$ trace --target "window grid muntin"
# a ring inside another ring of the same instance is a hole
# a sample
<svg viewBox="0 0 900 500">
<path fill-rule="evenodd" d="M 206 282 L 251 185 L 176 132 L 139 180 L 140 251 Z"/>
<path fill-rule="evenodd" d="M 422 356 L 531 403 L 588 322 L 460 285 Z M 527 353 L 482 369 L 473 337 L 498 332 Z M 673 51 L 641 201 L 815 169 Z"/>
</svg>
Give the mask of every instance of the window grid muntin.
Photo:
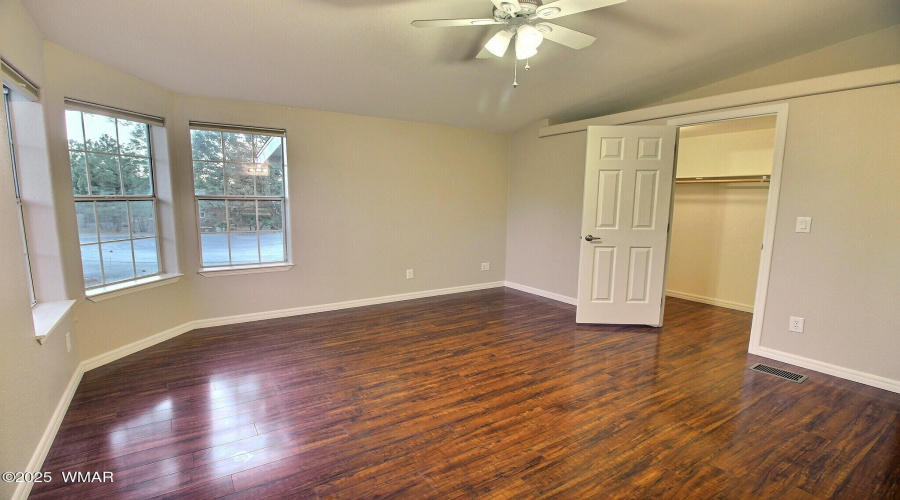
<svg viewBox="0 0 900 500">
<path fill-rule="evenodd" d="M 215 130 L 219 135 L 221 160 L 195 159 L 192 140 L 192 174 L 194 178 L 195 206 L 198 228 L 198 241 L 201 267 L 210 267 L 253 266 L 288 262 L 287 244 L 287 232 L 286 170 L 285 139 L 283 135 L 272 135 L 250 131 L 239 131 L 235 130 L 227 132 Z M 282 169 L 281 188 L 282 196 L 258 195 L 259 176 L 253 176 L 254 195 L 228 194 L 228 164 L 237 165 L 246 165 L 253 162 L 227 161 L 224 133 L 245 134 L 251 136 L 251 154 L 255 158 L 258 152 L 255 137 L 262 136 L 271 139 L 281 139 L 281 165 Z M 194 163 L 222 164 L 222 194 L 214 195 L 196 195 L 196 175 L 193 167 Z M 222 232 L 203 232 L 199 206 L 201 201 L 223 201 L 225 205 L 224 217 L 226 230 Z M 254 201 L 256 231 L 231 231 L 230 201 L 250 201 Z M 234 263 L 231 239 L 231 234 L 256 234 L 258 259 L 256 263 Z M 206 265 L 203 253 L 203 235 L 217 235 L 225 235 L 228 253 L 228 264 L 216 264 Z M 261 230 L 259 222 L 259 201 L 281 201 L 281 230 Z M 282 261 L 262 261 L 261 234 L 282 234 Z M 191 133 L 195 130 L 209 131 L 201 127 L 191 128 Z"/>
<path fill-rule="evenodd" d="M 136 120 L 125 120 L 145 125 L 147 141 L 147 156 L 123 154 L 119 133 L 119 118 L 97 112 L 91 112 L 68 108 L 68 111 L 79 112 L 84 149 L 71 149 L 67 143 L 70 159 L 73 152 L 84 154 L 88 195 L 72 194 L 76 202 L 92 202 L 97 242 L 79 243 L 81 252 L 85 246 L 96 246 L 98 250 L 101 279 L 99 284 L 85 287 L 86 291 L 114 284 L 122 283 L 159 275 L 164 273 L 161 255 L 159 227 L 158 206 L 156 195 L 156 178 L 153 159 L 153 141 L 149 123 Z M 92 195 L 93 186 L 87 154 L 105 155 L 117 157 L 120 195 Z M 125 239 L 102 240 L 100 233 L 100 219 L 98 209 L 98 202 L 113 202 L 116 201 L 126 202 L 126 216 L 129 238 Z M 84 114 L 92 114 L 113 119 L 116 133 L 116 154 L 88 149 L 87 131 L 84 122 Z M 119 280 L 107 281 L 103 252 L 103 245 L 130 241 L 131 258 L 133 277 Z M 148 160 L 150 179 L 150 195 L 129 195 L 125 193 L 125 178 L 122 172 L 121 157 L 128 157 Z M 131 215 L 131 201 L 151 201 L 154 230 L 154 236 L 134 237 L 133 222 Z M 155 243 L 157 272 L 138 276 L 134 241 L 157 238 Z"/>
<path fill-rule="evenodd" d="M 19 222 L 23 248 L 23 253 L 26 270 L 26 277 L 29 293 L 30 305 L 33 306 L 37 304 L 33 278 L 33 274 L 28 247 L 25 220 L 24 205 L 21 199 L 21 194 L 18 179 L 18 165 L 15 150 L 15 144 L 9 104 L 9 95 L 11 91 L 3 84 L 4 104 L 4 111 L 6 116 L 10 158 L 13 176 L 13 181 L 14 189 L 18 211 Z"/>
</svg>

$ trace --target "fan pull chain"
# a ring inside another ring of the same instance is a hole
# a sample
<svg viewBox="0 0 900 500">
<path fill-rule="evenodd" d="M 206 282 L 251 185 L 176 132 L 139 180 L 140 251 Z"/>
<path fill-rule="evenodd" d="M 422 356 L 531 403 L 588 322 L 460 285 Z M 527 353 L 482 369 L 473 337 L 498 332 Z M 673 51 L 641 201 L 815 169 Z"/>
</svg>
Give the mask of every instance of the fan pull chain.
<svg viewBox="0 0 900 500">
<path fill-rule="evenodd" d="M 517 80 L 517 58 L 514 57 L 514 77 L 513 88 L 517 88 L 518 85 Z"/>
<path fill-rule="evenodd" d="M 526 71 L 530 70 L 530 59 L 526 59 L 526 63 L 525 68 Z"/>
</svg>

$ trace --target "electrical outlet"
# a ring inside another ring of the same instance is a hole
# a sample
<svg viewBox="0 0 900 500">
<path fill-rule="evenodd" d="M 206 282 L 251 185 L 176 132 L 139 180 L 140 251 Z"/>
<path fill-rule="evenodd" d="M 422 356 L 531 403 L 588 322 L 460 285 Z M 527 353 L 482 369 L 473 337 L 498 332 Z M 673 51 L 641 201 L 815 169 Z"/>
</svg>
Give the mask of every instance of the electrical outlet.
<svg viewBox="0 0 900 500">
<path fill-rule="evenodd" d="M 804 329 L 804 318 L 796 317 L 790 317 L 789 326 L 789 331 L 799 333 L 803 333 Z"/>
<path fill-rule="evenodd" d="M 798 217 L 796 223 L 795 232 L 800 233 L 810 233 L 811 229 L 811 217 Z"/>
<path fill-rule="evenodd" d="M 71 352 L 71 343 L 70 332 L 67 332 L 65 335 L 66 344 L 67 352 Z"/>
<path fill-rule="evenodd" d="M 413 279 L 414 277 L 414 270 L 412 269 L 407 269 L 406 272 L 406 279 Z"/>
<path fill-rule="evenodd" d="M 488 262 L 484 262 L 482 263 L 481 264 L 481 271 L 489 271 L 490 269 L 490 263 Z"/>
</svg>

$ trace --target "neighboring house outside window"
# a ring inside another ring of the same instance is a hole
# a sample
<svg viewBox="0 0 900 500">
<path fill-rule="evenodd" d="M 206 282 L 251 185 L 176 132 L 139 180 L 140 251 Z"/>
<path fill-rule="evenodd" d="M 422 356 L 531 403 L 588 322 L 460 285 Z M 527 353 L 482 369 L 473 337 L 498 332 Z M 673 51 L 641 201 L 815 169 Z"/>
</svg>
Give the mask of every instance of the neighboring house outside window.
<svg viewBox="0 0 900 500">
<path fill-rule="evenodd" d="M 201 262 L 202 268 L 253 267 L 288 263 L 286 231 L 286 171 L 284 131 L 226 126 L 191 122 L 191 136 L 194 188 L 199 227 Z"/>
</svg>

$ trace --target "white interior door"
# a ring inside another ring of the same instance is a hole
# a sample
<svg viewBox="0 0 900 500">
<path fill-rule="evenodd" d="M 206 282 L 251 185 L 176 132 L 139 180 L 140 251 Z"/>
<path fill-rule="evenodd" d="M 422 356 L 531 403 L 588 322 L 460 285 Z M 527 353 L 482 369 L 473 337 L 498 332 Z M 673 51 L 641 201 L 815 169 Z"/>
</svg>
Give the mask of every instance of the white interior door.
<svg viewBox="0 0 900 500">
<path fill-rule="evenodd" d="M 583 323 L 662 325 L 665 273 L 675 156 L 676 126 L 598 126 L 588 128 L 577 311 L 576 322 Z"/>
</svg>

